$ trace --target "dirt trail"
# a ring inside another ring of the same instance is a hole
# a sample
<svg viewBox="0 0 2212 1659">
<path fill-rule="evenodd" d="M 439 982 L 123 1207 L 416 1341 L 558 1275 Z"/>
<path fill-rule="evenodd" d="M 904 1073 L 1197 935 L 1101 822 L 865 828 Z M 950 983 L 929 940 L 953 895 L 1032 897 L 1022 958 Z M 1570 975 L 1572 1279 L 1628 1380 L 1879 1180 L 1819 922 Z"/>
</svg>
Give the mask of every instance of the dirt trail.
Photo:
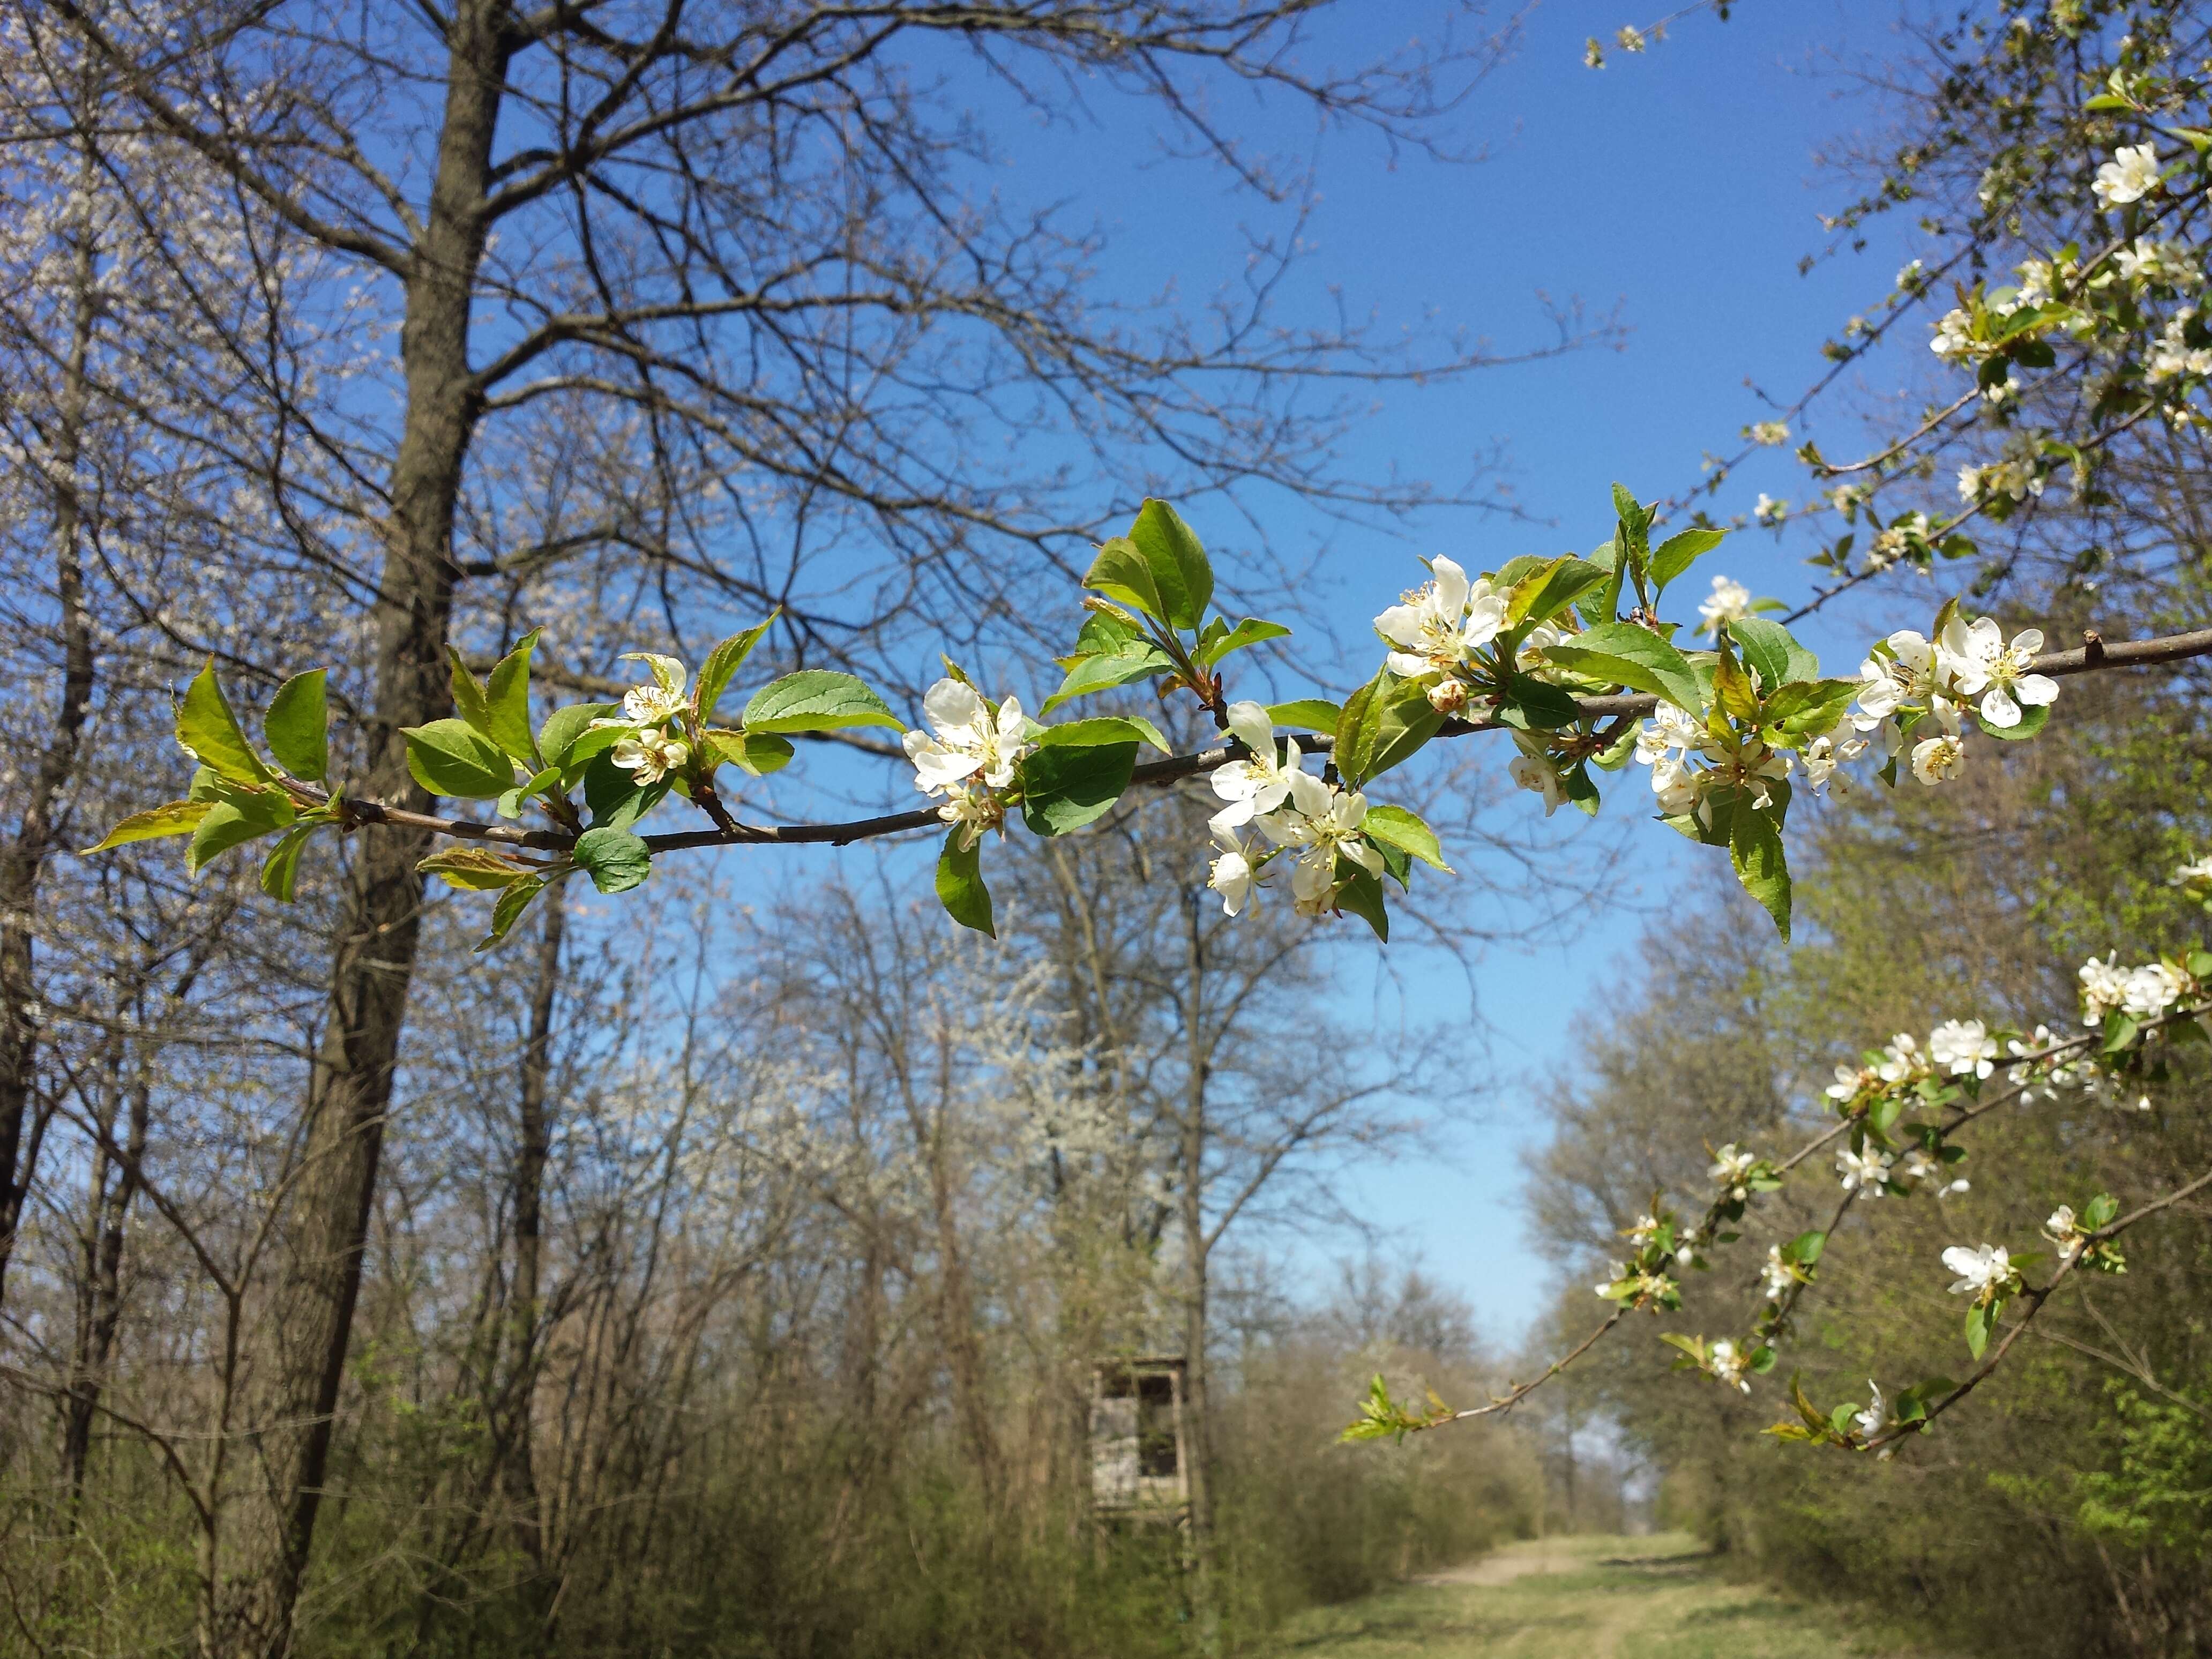
<svg viewBox="0 0 2212 1659">
<path fill-rule="evenodd" d="M 1587 1554 L 1572 1550 L 1565 1539 L 1547 1539 L 1510 1543 L 1475 1561 L 1415 1578 L 1413 1582 L 1427 1586 L 1500 1586 L 1528 1576 L 1578 1570 L 1589 1565 Z"/>
</svg>

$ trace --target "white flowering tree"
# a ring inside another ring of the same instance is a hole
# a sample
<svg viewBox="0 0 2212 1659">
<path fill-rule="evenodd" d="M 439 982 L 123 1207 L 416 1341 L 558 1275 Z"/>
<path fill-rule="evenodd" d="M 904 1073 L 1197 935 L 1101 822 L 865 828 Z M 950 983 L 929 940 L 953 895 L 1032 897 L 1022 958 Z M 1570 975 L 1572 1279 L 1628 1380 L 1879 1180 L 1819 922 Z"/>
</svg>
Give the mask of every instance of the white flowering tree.
<svg viewBox="0 0 2212 1659">
<path fill-rule="evenodd" d="M 1756 615 L 1723 586 L 1703 608 L 1704 647 L 1662 617 L 1667 592 L 1725 537 L 1711 527 L 1655 538 L 1656 511 L 1616 487 L 1614 536 L 1587 557 L 1523 558 L 1474 576 L 1448 558 L 1374 622 L 1382 663 L 1351 697 L 1263 703 L 1230 696 L 1237 653 L 1289 630 L 1267 620 L 1215 614 L 1212 566 L 1195 532 L 1167 502 L 1148 501 L 1126 534 L 1101 544 L 1085 579 L 1086 620 L 1039 715 L 1127 687 L 1195 702 L 1223 733 L 1218 746 L 1175 754 L 1154 722 L 1128 712 L 1033 719 L 1013 696 L 993 697 L 950 660 L 910 727 L 859 677 L 808 669 L 733 693 L 774 617 L 719 643 L 699 665 L 639 653 L 647 678 L 617 701 L 544 704 L 533 694 L 528 635 L 481 681 L 456 654 L 450 678 L 456 714 L 405 732 L 410 772 L 428 793 L 487 805 L 489 817 L 422 813 L 355 794 L 331 774 L 326 682 L 319 670 L 279 687 L 252 737 L 210 665 L 179 701 L 178 744 L 198 765 L 186 796 L 127 817 L 95 849 L 179 836 L 194 871 L 242 847 L 260 848 L 264 891 L 289 900 L 318 835 L 416 833 L 439 842 L 420 868 L 489 900 L 489 950 L 549 890 L 580 878 L 609 895 L 644 886 L 660 861 L 700 848 L 851 842 L 939 831 L 935 894 L 955 924 L 995 932 L 983 857 L 993 836 L 1065 836 L 1099 820 L 1133 787 L 1201 787 L 1217 799 L 1208 884 L 1232 917 L 1279 890 L 1302 917 L 1357 916 L 1387 941 L 1391 890 L 1408 888 L 1418 862 L 1449 872 L 1445 848 L 1421 817 L 1369 792 L 1431 743 L 1498 734 L 1512 746 L 1508 771 L 1545 809 L 1599 810 L 1598 772 L 1642 765 L 1659 822 L 1715 852 L 1786 938 L 1792 908 L 1784 830 L 1794 801 L 1845 786 L 1860 762 L 1890 787 L 1938 788 L 1962 773 L 1972 742 L 2017 743 L 2045 728 L 2065 676 L 2212 654 L 2212 629 L 2057 652 L 1947 601 L 1925 634 L 1903 629 L 1875 642 L 1855 673 L 1832 677 L 1782 623 Z M 1677 1274 L 1743 1237 L 1759 1197 L 1830 1157 L 1841 1191 L 1830 1224 L 1769 1247 L 1767 1313 L 1740 1336 L 1668 1335 L 1690 1365 L 1735 1389 L 1770 1368 L 1830 1237 L 1855 1203 L 1953 1182 L 1971 1125 L 2043 1092 L 2154 1079 L 2172 1034 L 2195 1031 L 2212 988 L 2212 954 L 2198 950 L 2134 969 L 2095 962 L 2083 969 L 2086 1031 L 2014 1033 L 1957 1018 L 1837 1071 L 1833 1126 L 1786 1156 L 1725 1145 L 1713 1158 L 1714 1199 L 1695 1217 L 1656 1209 L 1631 1232 L 1632 1253 L 1597 1289 L 1614 1310 L 1549 1372 L 1481 1407 L 1410 1413 L 1378 1391 L 1350 1434 L 1370 1437 L 1504 1412 L 1635 1312 L 1678 1307 Z M 2049 1219 L 2057 1265 L 2040 1285 L 2021 1276 L 2039 1258 L 1983 1243 L 1946 1255 L 1969 1305 L 1966 1378 L 1922 1378 L 1881 1405 L 1820 1411 L 1803 1398 L 1790 1436 L 1885 1449 L 1971 1393 L 2070 1273 L 2120 1267 L 2118 1237 L 2211 1179 L 2129 1206 L 2100 1193 Z M 744 799 L 794 758 L 793 736 L 874 726 L 896 730 L 927 806 L 854 821 L 768 824 L 738 816 Z M 695 827 L 653 827 L 688 811 Z M 1990 1346 L 2008 1308 L 2021 1315 Z"/>
</svg>

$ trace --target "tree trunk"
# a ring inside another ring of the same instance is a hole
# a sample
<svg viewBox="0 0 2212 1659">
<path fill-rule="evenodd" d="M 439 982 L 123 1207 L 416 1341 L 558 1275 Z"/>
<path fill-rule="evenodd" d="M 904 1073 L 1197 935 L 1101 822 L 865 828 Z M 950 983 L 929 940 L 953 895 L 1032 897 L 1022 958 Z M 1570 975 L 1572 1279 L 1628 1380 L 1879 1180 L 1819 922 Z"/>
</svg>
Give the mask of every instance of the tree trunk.
<svg viewBox="0 0 2212 1659">
<path fill-rule="evenodd" d="M 309 1090 L 301 1155 L 246 1425 L 257 1478 L 236 1498 L 213 1570 L 199 1639 L 206 1659 L 287 1659 L 328 1463 L 395 1065 L 416 949 L 423 879 L 414 868 L 427 843 L 419 833 L 384 829 L 358 839 L 350 887 L 336 933 L 330 994 Z M 350 793 L 423 811 L 430 799 L 411 781 L 401 729 L 451 714 L 449 669 L 445 659 L 453 575 L 452 527 L 467 447 L 481 406 L 468 369 L 471 289 L 483 249 L 489 157 L 511 44 L 503 0 L 475 0 L 454 9 L 437 169 L 422 231 L 410 258 L 402 337 L 406 407 L 394 468 L 383 577 L 375 606 L 376 689 L 366 747 L 368 766 Z"/>
<path fill-rule="evenodd" d="M 72 1514 L 86 1485 L 92 1430 L 112 1350 L 121 1310 L 120 1272 L 128 1212 L 137 1194 L 147 1147 L 150 1087 L 142 1055 L 139 1074 L 129 1089 L 129 1126 L 120 1165 L 112 1187 L 108 1178 L 112 1160 L 105 1145 L 94 1148 L 90 1218 L 86 1237 L 87 1286 L 65 1415 L 64 1462 L 72 1500 Z M 102 1133 L 112 1137 L 112 1112 Z"/>
<path fill-rule="evenodd" d="M 1202 1655 L 1220 1651 L 1221 1632 L 1212 1501 L 1207 1367 L 1207 1320 L 1209 1249 L 1204 1218 L 1207 1071 L 1204 1018 L 1204 953 L 1200 916 L 1205 895 L 1201 889 L 1189 896 L 1188 919 L 1186 1097 L 1181 1127 L 1180 1217 L 1186 1262 L 1184 1337 L 1186 1380 L 1184 1432 L 1191 1555 L 1190 1595 L 1197 1644 Z"/>
<path fill-rule="evenodd" d="M 76 478 L 88 400 L 88 365 L 95 317 L 95 249 L 88 231 L 78 236 L 73 263 L 71 331 L 51 458 L 57 606 L 64 648 L 62 695 L 49 735 L 33 769 L 17 833 L 0 853 L 0 1305 L 4 1305 L 5 1279 L 47 1120 L 33 1110 L 40 1024 L 33 953 L 39 883 L 56 836 L 58 801 L 72 777 L 94 684 L 94 654 L 84 590 L 81 550 L 82 504 Z"/>
</svg>

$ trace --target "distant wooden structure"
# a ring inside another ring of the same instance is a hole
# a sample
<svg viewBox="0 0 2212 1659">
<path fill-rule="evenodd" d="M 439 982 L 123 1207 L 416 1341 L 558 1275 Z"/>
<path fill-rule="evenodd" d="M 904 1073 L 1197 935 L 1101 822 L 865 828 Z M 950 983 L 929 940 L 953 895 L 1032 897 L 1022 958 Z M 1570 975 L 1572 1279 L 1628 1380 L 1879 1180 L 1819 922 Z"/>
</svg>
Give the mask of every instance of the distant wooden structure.
<svg viewBox="0 0 2212 1659">
<path fill-rule="evenodd" d="M 1091 1419 L 1093 1510 L 1103 1521 L 1181 1522 L 1187 1521 L 1189 1498 L 1186 1419 L 1186 1361 L 1182 1356 L 1149 1356 L 1101 1362 L 1095 1366 Z"/>
</svg>

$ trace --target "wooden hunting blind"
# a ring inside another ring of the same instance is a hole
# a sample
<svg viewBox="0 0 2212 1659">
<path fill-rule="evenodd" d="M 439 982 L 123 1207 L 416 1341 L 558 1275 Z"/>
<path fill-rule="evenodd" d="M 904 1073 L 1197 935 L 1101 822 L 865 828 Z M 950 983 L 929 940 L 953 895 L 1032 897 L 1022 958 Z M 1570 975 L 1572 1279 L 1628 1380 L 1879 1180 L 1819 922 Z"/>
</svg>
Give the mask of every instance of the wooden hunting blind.
<svg viewBox="0 0 2212 1659">
<path fill-rule="evenodd" d="M 1103 1518 L 1180 1522 L 1188 1510 L 1188 1497 L 1183 1357 L 1145 1357 L 1098 1363 L 1095 1367 L 1091 1424 L 1094 1510 Z"/>
</svg>

